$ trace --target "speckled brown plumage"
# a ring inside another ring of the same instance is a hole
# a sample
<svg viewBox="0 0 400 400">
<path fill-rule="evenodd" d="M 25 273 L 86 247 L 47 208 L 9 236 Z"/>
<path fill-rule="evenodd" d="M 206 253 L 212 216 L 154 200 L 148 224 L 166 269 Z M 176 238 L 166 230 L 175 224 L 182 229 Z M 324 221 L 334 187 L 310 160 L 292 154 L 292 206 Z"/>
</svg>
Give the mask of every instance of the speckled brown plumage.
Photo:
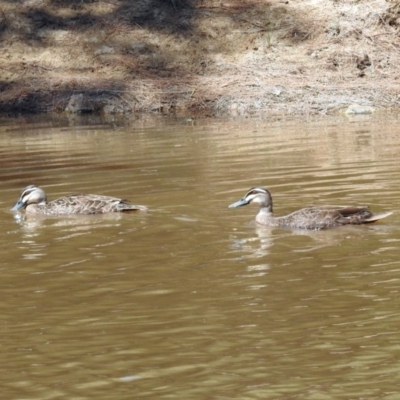
<svg viewBox="0 0 400 400">
<path fill-rule="evenodd" d="M 393 212 L 373 213 L 367 207 L 347 206 L 328 206 L 303 208 L 288 215 L 274 218 L 273 209 L 272 197 L 269 191 L 260 187 L 255 187 L 250 189 L 242 199 L 230 205 L 230 209 L 246 205 L 254 202 L 260 204 L 260 208 L 259 212 L 256 216 L 256 222 L 264 226 L 316 230 L 326 229 L 346 225 L 355 225 L 371 223 L 388 216 Z"/>
<path fill-rule="evenodd" d="M 39 214 L 53 216 L 80 214 L 95 214 L 115 212 L 124 212 L 142 210 L 147 210 L 145 206 L 131 204 L 127 201 L 122 199 L 107 196 L 88 194 L 89 195 L 80 194 L 76 194 L 68 196 L 64 196 L 52 201 L 47 202 L 47 197 L 44 191 L 40 188 L 33 185 L 29 185 L 22 190 L 19 200 L 11 210 L 16 211 L 22 208 L 28 213 L 33 214 Z"/>
</svg>

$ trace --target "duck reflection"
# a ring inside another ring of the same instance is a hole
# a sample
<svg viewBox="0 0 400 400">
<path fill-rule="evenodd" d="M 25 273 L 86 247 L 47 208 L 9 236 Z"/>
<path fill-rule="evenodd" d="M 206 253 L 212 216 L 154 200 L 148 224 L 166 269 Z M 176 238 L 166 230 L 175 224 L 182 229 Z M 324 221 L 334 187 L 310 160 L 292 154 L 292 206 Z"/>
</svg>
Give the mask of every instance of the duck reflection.
<svg viewBox="0 0 400 400">
<path fill-rule="evenodd" d="M 66 216 L 62 218 L 37 215 L 30 215 L 23 213 L 14 214 L 15 222 L 21 227 L 13 233 L 21 236 L 15 243 L 19 248 L 23 250 L 23 258 L 28 259 L 46 257 L 50 250 L 55 252 L 57 247 L 63 252 L 63 258 L 68 258 L 69 251 L 76 251 L 76 249 L 84 249 L 89 250 L 89 254 L 97 257 L 101 253 L 100 248 L 110 246 L 117 245 L 121 242 L 127 240 L 127 234 L 132 231 L 138 230 L 143 226 L 144 218 L 135 218 L 135 224 L 130 223 L 129 216 L 116 213 L 93 215 Z M 64 247 L 69 250 L 62 251 Z M 125 221 L 123 225 L 122 220 Z"/>
<path fill-rule="evenodd" d="M 377 232 L 383 232 L 389 229 L 385 226 L 374 226 L 370 225 L 356 226 L 346 226 L 339 229 L 314 231 L 312 230 L 276 228 L 264 227 L 256 224 L 255 230 L 261 243 L 269 242 L 271 245 L 279 239 L 280 242 L 290 243 L 290 252 L 311 252 L 318 249 L 338 246 L 344 241 L 359 239 L 370 234 L 372 231 Z M 264 248 L 264 244 L 259 247 Z"/>
<path fill-rule="evenodd" d="M 275 228 L 262 227 L 263 232 L 259 232 L 260 227 L 256 226 L 255 229 L 257 236 L 241 238 L 235 237 L 232 238 L 232 244 L 231 246 L 233 250 L 242 252 L 240 259 L 257 258 L 263 257 L 269 254 L 269 250 L 273 243 L 274 237 L 272 232 Z"/>
<path fill-rule="evenodd" d="M 265 227 L 258 224 L 253 224 L 255 235 L 249 235 L 245 237 L 240 237 L 236 236 L 231 238 L 232 242 L 231 247 L 237 255 L 236 259 L 241 260 L 248 260 L 257 259 L 261 261 L 248 266 L 246 270 L 253 272 L 259 271 L 264 273 L 274 265 L 275 261 L 280 264 L 286 260 L 290 263 L 296 262 L 290 254 L 303 253 L 311 253 L 305 257 L 314 257 L 316 251 L 327 249 L 330 253 L 332 248 L 339 248 L 344 241 L 353 241 L 357 243 L 362 243 L 364 238 L 368 238 L 371 234 L 385 235 L 386 231 L 390 230 L 387 226 L 379 225 L 373 226 L 369 225 L 363 226 L 348 226 L 333 230 L 314 231 L 298 229 L 297 230 L 271 227 Z"/>
<path fill-rule="evenodd" d="M 22 226 L 27 231 L 32 231 L 47 226 L 76 228 L 77 230 L 86 229 L 99 225 L 106 226 L 105 223 L 110 222 L 114 223 L 120 221 L 122 217 L 121 214 L 115 213 L 92 215 L 72 215 L 64 216 L 61 218 L 47 216 L 38 214 L 39 215 L 28 214 L 17 212 L 14 216 L 16 223 Z"/>
</svg>

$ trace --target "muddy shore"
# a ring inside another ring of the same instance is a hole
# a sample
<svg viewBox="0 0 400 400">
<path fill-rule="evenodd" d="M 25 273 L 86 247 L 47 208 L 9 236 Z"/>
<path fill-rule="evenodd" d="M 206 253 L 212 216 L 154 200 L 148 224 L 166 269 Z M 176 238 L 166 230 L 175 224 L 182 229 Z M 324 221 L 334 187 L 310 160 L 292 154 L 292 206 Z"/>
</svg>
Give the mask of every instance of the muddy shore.
<svg viewBox="0 0 400 400">
<path fill-rule="evenodd" d="M 36 113 L 53 112 L 118 114 L 149 113 L 220 116 L 225 115 L 320 115 L 341 113 L 354 103 L 375 110 L 396 110 L 400 107 L 399 64 L 400 1 L 374 1 L 326 0 L 287 1 L 235 0 L 222 1 L 206 0 L 67 0 L 22 0 L 14 2 L 0 2 L 1 50 L 0 109 L 2 113 Z"/>
</svg>

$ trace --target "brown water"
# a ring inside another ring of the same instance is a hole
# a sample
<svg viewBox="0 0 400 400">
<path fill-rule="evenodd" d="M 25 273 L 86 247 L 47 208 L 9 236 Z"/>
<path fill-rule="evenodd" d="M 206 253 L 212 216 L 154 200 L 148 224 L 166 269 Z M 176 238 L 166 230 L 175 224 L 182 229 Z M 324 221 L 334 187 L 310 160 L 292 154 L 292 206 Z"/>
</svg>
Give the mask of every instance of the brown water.
<svg viewBox="0 0 400 400">
<path fill-rule="evenodd" d="M 69 124 L 12 120 L 0 120 L 1 183 L 1 294 L 0 303 L 1 399 L 398 399 L 400 371 L 400 213 L 400 123 L 394 118 L 378 117 L 353 121 L 342 119 L 311 122 L 219 121 L 145 123 L 101 124 L 92 119 Z M 369 204 L 374 211 L 396 211 L 392 216 L 375 225 L 339 228 L 331 231 L 311 232 L 257 228 L 252 222 L 257 208 L 250 206 L 232 210 L 227 207 L 254 185 L 264 185 L 272 191 L 277 215 L 311 204 Z M 149 207 L 149 213 L 122 215 L 15 219 L 9 209 L 14 205 L 22 188 L 31 183 L 44 187 L 50 199 L 69 193 L 82 192 L 119 196 Z"/>
</svg>

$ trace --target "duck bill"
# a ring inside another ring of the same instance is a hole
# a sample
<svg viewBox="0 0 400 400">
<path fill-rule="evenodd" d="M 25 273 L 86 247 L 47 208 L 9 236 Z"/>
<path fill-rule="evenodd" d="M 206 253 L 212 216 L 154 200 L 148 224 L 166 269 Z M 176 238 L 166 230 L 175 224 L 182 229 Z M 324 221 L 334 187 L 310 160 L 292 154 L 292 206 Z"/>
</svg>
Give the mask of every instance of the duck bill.
<svg viewBox="0 0 400 400">
<path fill-rule="evenodd" d="M 229 204 L 229 208 L 235 208 L 249 204 L 249 202 L 244 199 L 242 199 L 238 201 L 230 205 Z"/>
<path fill-rule="evenodd" d="M 24 205 L 24 204 L 20 199 L 10 211 L 14 211 L 13 212 L 17 211 L 25 206 Z"/>
</svg>

